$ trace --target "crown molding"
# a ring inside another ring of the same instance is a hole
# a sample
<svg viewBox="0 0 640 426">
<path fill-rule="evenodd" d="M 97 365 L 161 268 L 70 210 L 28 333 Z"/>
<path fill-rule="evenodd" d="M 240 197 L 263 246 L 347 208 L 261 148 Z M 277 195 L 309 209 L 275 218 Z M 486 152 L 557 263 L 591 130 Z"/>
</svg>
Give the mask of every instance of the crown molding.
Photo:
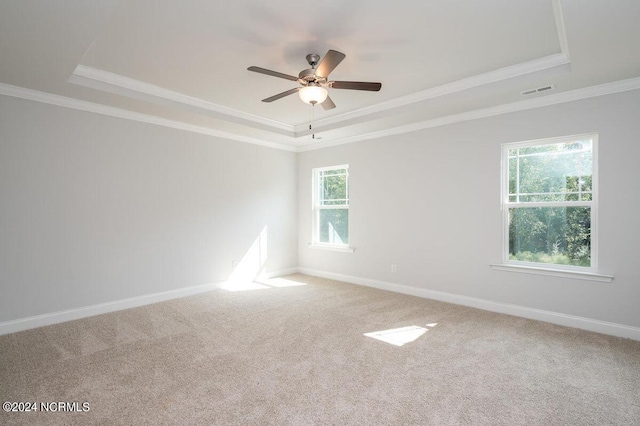
<svg viewBox="0 0 640 426">
<path fill-rule="evenodd" d="M 78 65 L 69 79 L 70 83 L 157 104 L 172 106 L 198 113 L 295 138 L 309 135 L 308 124 L 292 125 L 247 113 L 147 83 L 102 70 L 82 65 Z M 563 53 L 558 53 L 522 63 L 516 64 L 434 87 L 390 100 L 316 121 L 314 125 L 316 131 L 328 130 L 354 120 L 361 122 L 367 121 L 367 117 L 394 109 L 481 86 L 565 65 L 571 62 L 568 56 Z"/>
<path fill-rule="evenodd" d="M 307 123 L 292 125 L 227 107 L 117 74 L 79 64 L 69 78 L 70 83 L 157 104 L 170 106 L 272 132 L 296 139 L 310 134 Z M 569 64 L 568 44 L 561 4 L 561 0 L 551 0 L 560 49 L 559 53 L 516 64 L 430 88 L 397 98 L 315 121 L 315 131 L 326 131 L 337 127 L 369 121 L 382 113 L 428 100 L 517 77 Z"/>
<path fill-rule="evenodd" d="M 561 52 L 568 58 L 570 58 L 569 51 L 568 42 L 565 24 L 563 13 L 562 11 L 561 0 L 552 0 L 552 6 L 557 30 L 558 34 L 558 39 L 560 46 Z"/>
<path fill-rule="evenodd" d="M 640 88 L 640 77 L 632 78 L 500 105 L 429 119 L 372 132 L 357 134 L 336 139 L 318 140 L 310 143 L 300 138 L 310 134 L 306 125 L 292 125 L 230 108 L 109 72 L 78 64 L 68 81 L 72 83 L 157 104 L 171 106 L 280 135 L 275 141 L 270 141 L 160 117 L 59 95 L 0 83 L 0 94 L 108 116 L 147 123 L 290 152 L 303 152 L 355 142 L 401 134 L 456 123 L 616 93 Z M 371 121 L 381 113 L 431 99 L 571 63 L 562 9 L 560 0 L 551 0 L 561 53 L 551 55 L 462 79 L 363 108 L 315 121 L 315 132 Z"/>
<path fill-rule="evenodd" d="M 532 109 L 601 96 L 640 89 L 640 77 L 635 77 L 594 86 L 548 95 L 543 97 L 530 99 L 507 104 L 499 105 L 436 118 L 374 132 L 319 143 L 298 148 L 296 152 L 304 152 L 361 141 L 407 133 L 456 123 Z"/>
<path fill-rule="evenodd" d="M 179 107 L 179 108 L 252 127 L 277 133 L 293 138 L 297 138 L 309 135 L 308 124 L 291 125 L 233 109 L 116 74 L 82 65 L 78 65 L 68 81 L 74 84 L 157 104 Z M 516 77 L 533 73 L 568 64 L 570 60 L 563 52 L 522 63 L 516 64 L 414 93 L 387 101 L 316 121 L 314 125 L 316 132 L 336 127 L 348 121 L 356 120 L 360 122 L 367 121 L 366 117 L 431 99 Z"/>
<path fill-rule="evenodd" d="M 119 118 L 197 133 L 256 145 L 293 152 L 297 149 L 289 145 L 252 138 L 218 130 L 206 127 L 198 126 L 123 109 L 53 94 L 6 84 L 0 83 L 0 94 L 12 97 L 74 109 Z"/>
<path fill-rule="evenodd" d="M 158 104 L 173 106 L 221 119 L 270 131 L 292 137 L 294 136 L 294 126 L 281 122 L 227 107 L 147 83 L 102 70 L 79 64 L 70 77 L 68 82 L 86 87 L 104 91 Z"/>
<path fill-rule="evenodd" d="M 563 52 L 529 61 L 509 66 L 485 73 L 437 86 L 401 97 L 324 119 L 317 120 L 314 125 L 316 132 L 328 127 L 333 127 L 342 122 L 359 118 L 420 102 L 485 85 L 568 64 L 570 60 Z M 300 133 L 306 134 L 306 125 L 296 125 L 296 136 Z"/>
<path fill-rule="evenodd" d="M 90 102 L 0 83 L 0 94 L 13 97 L 44 103 L 120 118 L 182 130 L 292 152 L 304 152 L 361 141 L 385 137 L 472 120 L 558 104 L 584 99 L 640 89 L 640 77 L 635 77 L 580 89 L 547 95 L 543 97 L 535 98 L 451 115 L 359 135 L 297 147 L 282 143 L 270 142 L 204 127 L 192 125 L 185 123 Z"/>
<path fill-rule="evenodd" d="M 560 0 L 552 0 L 552 6 L 560 49 L 559 53 L 502 68 L 417 92 L 401 97 L 328 118 L 317 120 L 314 125 L 317 131 L 326 130 L 337 127 L 340 123 L 389 110 L 466 90 L 480 86 L 549 69 L 560 66 L 571 64 L 565 24 Z M 309 134 L 305 124 L 295 125 L 296 136 L 301 136 Z"/>
</svg>

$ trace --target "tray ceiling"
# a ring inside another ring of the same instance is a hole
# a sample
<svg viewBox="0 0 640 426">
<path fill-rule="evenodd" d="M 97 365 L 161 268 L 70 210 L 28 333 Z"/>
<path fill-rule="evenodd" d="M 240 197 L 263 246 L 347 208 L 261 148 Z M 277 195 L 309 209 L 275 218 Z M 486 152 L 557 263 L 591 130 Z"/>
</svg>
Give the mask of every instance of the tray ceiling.
<svg viewBox="0 0 640 426">
<path fill-rule="evenodd" d="M 638 88 L 640 57 L 636 44 L 640 34 L 636 23 L 640 15 L 640 1 L 626 0 L 611 2 L 575 0 L 542 0 L 519 2 L 505 0 L 415 1 L 395 2 L 326 0 L 322 3 L 278 0 L 268 2 L 245 0 L 235 2 L 134 0 L 89 2 L 79 1 L 9 2 L 0 3 L 0 93 L 32 98 L 49 96 L 49 102 L 115 115 L 152 122 L 285 149 L 300 150 L 373 137 L 444 121 L 448 117 L 473 116 L 510 104 L 522 109 L 544 97 L 549 104 L 581 97 L 577 91 L 598 87 L 609 89 L 614 82 L 627 81 L 615 90 Z M 304 104 L 294 95 L 266 104 L 261 99 L 297 87 L 298 83 L 246 71 L 251 64 L 293 75 L 308 67 L 304 57 L 309 53 L 324 54 L 329 48 L 346 53 L 346 59 L 331 73 L 331 80 L 382 81 L 381 92 L 369 92 L 328 89 L 337 108 L 327 111 Z M 525 97 L 520 92 L 552 84 L 555 89 Z M 311 138 L 308 127 L 313 115 L 316 139 Z"/>
</svg>

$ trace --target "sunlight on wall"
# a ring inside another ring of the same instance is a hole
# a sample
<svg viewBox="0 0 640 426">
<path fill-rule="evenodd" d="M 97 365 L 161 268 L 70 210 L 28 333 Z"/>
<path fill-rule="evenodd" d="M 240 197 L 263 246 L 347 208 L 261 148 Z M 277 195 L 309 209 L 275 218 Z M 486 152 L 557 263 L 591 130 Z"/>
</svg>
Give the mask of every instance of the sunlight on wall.
<svg viewBox="0 0 640 426">
<path fill-rule="evenodd" d="M 409 327 L 404 327 L 369 333 L 364 333 L 364 336 L 370 337 L 397 346 L 402 346 L 407 343 L 413 342 L 428 331 L 429 329 L 417 326 L 407 326 Z M 426 326 L 432 328 L 438 324 L 436 323 L 431 323 Z"/>
<path fill-rule="evenodd" d="M 268 246 L 267 242 L 268 236 L 267 227 L 265 226 L 257 237 L 241 260 L 240 260 L 227 281 L 220 287 L 229 291 L 239 291 L 265 288 L 269 288 L 254 281 L 260 274 L 263 270 L 268 257 L 267 248 Z"/>
<path fill-rule="evenodd" d="M 223 283 L 220 288 L 231 292 L 242 291 L 301 286 L 307 285 L 305 283 L 283 278 L 274 278 L 268 279 L 261 277 L 267 260 L 268 236 L 266 225 L 241 260 L 234 269 L 228 280 Z"/>
</svg>

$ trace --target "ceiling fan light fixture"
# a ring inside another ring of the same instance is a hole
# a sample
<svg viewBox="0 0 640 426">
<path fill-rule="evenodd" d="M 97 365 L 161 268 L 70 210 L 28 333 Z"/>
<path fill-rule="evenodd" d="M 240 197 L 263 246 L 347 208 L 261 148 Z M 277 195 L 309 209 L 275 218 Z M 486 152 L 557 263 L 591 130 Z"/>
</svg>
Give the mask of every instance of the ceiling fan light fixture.
<svg viewBox="0 0 640 426">
<path fill-rule="evenodd" d="M 297 82 L 304 87 L 297 87 L 264 99 L 261 101 L 269 103 L 293 94 L 297 92 L 301 100 L 306 103 L 312 105 L 321 104 L 324 110 L 330 110 L 337 107 L 329 96 L 325 85 L 334 89 L 341 89 L 365 91 L 380 91 L 382 84 L 378 82 L 344 81 L 329 81 L 329 74 L 339 65 L 346 55 L 340 52 L 333 50 L 328 50 L 324 57 L 320 61 L 320 56 L 316 54 L 310 54 L 306 56 L 307 61 L 311 67 L 300 72 L 297 77 L 279 72 L 255 66 L 249 66 L 246 70 L 258 73 Z"/>
<path fill-rule="evenodd" d="M 299 96 L 302 101 L 308 104 L 313 105 L 322 103 L 326 100 L 328 93 L 326 89 L 318 85 L 314 84 L 310 84 L 302 88 L 298 92 Z"/>
</svg>

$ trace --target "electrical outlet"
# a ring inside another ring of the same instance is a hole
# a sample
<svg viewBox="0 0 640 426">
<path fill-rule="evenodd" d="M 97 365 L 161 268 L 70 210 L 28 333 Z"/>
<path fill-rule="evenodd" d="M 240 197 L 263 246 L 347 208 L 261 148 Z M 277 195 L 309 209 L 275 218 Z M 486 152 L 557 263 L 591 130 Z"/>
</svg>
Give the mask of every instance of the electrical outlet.
<svg viewBox="0 0 640 426">
<path fill-rule="evenodd" d="M 397 266 L 396 264 L 392 264 L 391 267 L 391 273 L 396 273 L 397 271 Z"/>
</svg>

